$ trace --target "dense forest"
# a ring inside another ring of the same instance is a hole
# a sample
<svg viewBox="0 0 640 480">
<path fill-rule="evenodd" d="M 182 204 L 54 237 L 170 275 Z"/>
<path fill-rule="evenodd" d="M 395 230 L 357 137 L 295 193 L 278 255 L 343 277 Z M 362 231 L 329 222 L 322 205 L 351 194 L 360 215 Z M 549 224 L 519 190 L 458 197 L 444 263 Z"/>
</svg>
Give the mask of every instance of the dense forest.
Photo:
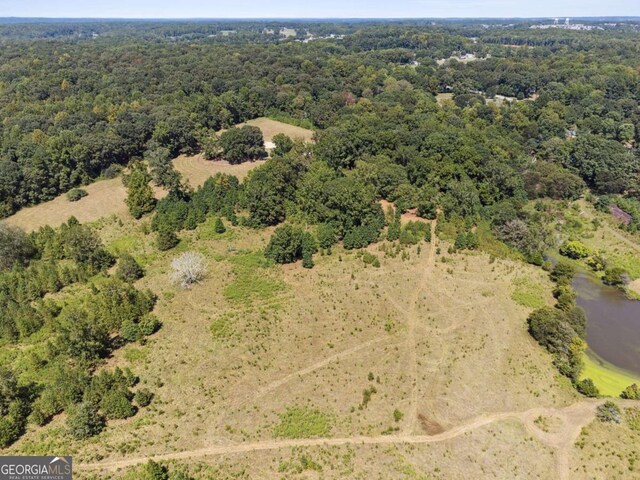
<svg viewBox="0 0 640 480">
<path fill-rule="evenodd" d="M 523 210 L 527 201 L 544 197 L 570 201 L 587 193 L 602 209 L 615 202 L 632 215 L 628 230 L 640 229 L 640 85 L 639 46 L 633 24 L 591 32 L 530 30 L 526 22 L 512 26 L 446 23 L 439 25 L 382 22 L 260 23 L 77 22 L 54 24 L 0 25 L 0 216 L 4 217 L 99 178 L 117 175 L 127 165 L 128 206 L 136 219 L 149 214 L 160 251 L 175 247 L 181 230 L 194 228 L 211 214 L 235 224 L 258 228 L 280 224 L 264 254 L 279 263 L 303 260 L 305 267 L 313 267 L 313 254 L 340 241 L 349 249 L 364 247 L 384 235 L 408 243 L 431 237 L 417 225 L 400 228 L 398 214 L 412 208 L 423 218 L 441 217 L 440 232 L 452 232 L 457 249 L 476 248 L 489 238 L 507 246 L 517 257 L 539 265 L 553 239 L 542 211 Z M 100 431 L 106 419 L 133 416 L 135 375 L 128 371 L 94 373 L 99 360 L 126 342 L 140 341 L 161 327 L 151 313 L 155 297 L 129 283 L 144 273 L 131 257 L 111 257 L 91 228 L 72 219 L 60 229 L 45 228 L 28 236 L 3 227 L 0 281 L 0 338 L 7 344 L 51 337 L 31 361 L 48 373 L 23 380 L 18 390 L 15 372 L 0 370 L 0 383 L 13 393 L 0 397 L 0 447 L 10 444 L 23 433 L 28 418 L 39 425 L 69 408 L 71 428 L 79 439 Z M 316 130 L 315 144 L 302 144 L 280 135 L 273 155 L 244 181 L 218 174 L 195 191 L 185 186 L 170 164 L 175 155 L 204 152 L 207 158 L 225 158 L 234 163 L 266 157 L 259 130 L 232 126 L 260 116 L 271 116 Z M 572 274 L 555 271 L 559 309 L 539 312 L 529 321 L 533 336 L 555 353 L 561 373 L 577 380 L 576 355 L 584 349 L 584 319 L 566 287 Z M 76 283 L 88 290 L 63 306 L 45 296 Z M 153 180 L 171 192 L 156 204 L 148 184 Z M 299 36 L 285 39 L 277 33 L 282 26 L 297 28 Z M 151 401 L 149 391 L 135 397 L 139 408 Z M 396 211 L 383 212 L 379 200 L 394 202 Z M 474 61 L 442 60 L 474 53 Z M 116 274 L 106 273 L 117 262 Z"/>
</svg>

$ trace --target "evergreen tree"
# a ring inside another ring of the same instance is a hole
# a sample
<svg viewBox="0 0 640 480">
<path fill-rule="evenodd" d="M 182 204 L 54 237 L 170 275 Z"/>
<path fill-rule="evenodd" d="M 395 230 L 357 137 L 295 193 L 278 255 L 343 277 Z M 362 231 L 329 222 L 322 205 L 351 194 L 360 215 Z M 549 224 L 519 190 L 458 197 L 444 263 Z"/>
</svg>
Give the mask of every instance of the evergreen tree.
<svg viewBox="0 0 640 480">
<path fill-rule="evenodd" d="M 132 256 L 128 254 L 123 254 L 120 259 L 116 272 L 116 277 L 124 281 L 128 282 L 132 282 L 143 277 L 144 275 L 144 271 L 142 268 Z"/>
<path fill-rule="evenodd" d="M 310 269 L 314 267 L 314 265 L 315 265 L 313 261 L 312 254 L 310 251 L 305 251 L 303 254 L 302 258 L 303 262 L 302 264 L 304 268 Z"/>
<path fill-rule="evenodd" d="M 431 243 L 432 239 L 432 229 L 431 225 L 428 225 L 428 227 L 426 230 L 424 239 L 426 243 Z"/>
<path fill-rule="evenodd" d="M 132 168 L 131 174 L 126 177 L 126 184 L 128 192 L 126 202 L 132 216 L 137 219 L 141 218 L 144 215 L 151 212 L 154 208 L 156 201 L 153 191 L 149 185 L 150 177 L 145 166 L 140 163 L 136 163 Z"/>
<path fill-rule="evenodd" d="M 220 217 L 217 217 L 215 221 L 214 229 L 215 233 L 220 234 L 225 233 L 226 229 L 222 220 Z"/>
<path fill-rule="evenodd" d="M 157 232 L 156 247 L 161 251 L 165 251 L 170 249 L 174 247 L 179 243 L 179 239 L 174 231 L 167 228 L 162 228 Z"/>
<path fill-rule="evenodd" d="M 69 433 L 74 439 L 81 440 L 97 435 L 104 429 L 105 425 L 104 417 L 98 411 L 98 407 L 89 402 L 83 402 L 70 409 L 67 419 L 67 426 Z"/>
</svg>

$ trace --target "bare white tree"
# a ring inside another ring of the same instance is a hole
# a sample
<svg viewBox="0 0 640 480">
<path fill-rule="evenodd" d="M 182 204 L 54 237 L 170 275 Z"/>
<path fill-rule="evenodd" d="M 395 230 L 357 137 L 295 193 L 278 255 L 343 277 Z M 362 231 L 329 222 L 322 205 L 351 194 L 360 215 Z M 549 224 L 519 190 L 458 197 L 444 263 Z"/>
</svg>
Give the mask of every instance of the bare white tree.
<svg viewBox="0 0 640 480">
<path fill-rule="evenodd" d="M 204 256 L 196 252 L 185 252 L 173 260 L 171 265 L 172 269 L 171 276 L 171 280 L 175 283 L 180 284 L 183 288 L 187 288 L 203 279 L 206 272 L 206 261 Z"/>
</svg>

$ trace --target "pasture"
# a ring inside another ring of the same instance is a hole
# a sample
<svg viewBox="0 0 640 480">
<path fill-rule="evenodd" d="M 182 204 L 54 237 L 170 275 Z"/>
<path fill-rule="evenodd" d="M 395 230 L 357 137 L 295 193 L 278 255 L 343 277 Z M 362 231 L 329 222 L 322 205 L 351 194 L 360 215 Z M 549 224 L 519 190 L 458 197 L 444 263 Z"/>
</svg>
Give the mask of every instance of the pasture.
<svg viewBox="0 0 640 480">
<path fill-rule="evenodd" d="M 221 448 L 249 443 L 258 445 L 255 453 L 209 460 L 215 468 L 228 464 L 229 472 L 260 463 L 256 478 L 271 478 L 279 470 L 283 454 L 295 464 L 299 450 L 279 447 L 291 437 L 303 443 L 317 438 L 342 439 L 350 446 L 335 448 L 343 454 L 351 450 L 350 468 L 357 472 L 368 455 L 378 456 L 371 472 L 396 464 L 399 473 L 452 447 L 477 443 L 502 454 L 492 471 L 503 474 L 515 467 L 512 459 L 528 436 L 524 412 L 541 407 L 562 409 L 578 399 L 566 382 L 558 377 L 549 357 L 528 335 L 525 320 L 529 310 L 511 299 L 518 277 L 537 270 L 506 261 L 493 261 L 486 255 L 442 255 L 429 243 L 407 248 L 404 255 L 396 255 L 382 243 L 367 250 L 380 259 L 380 269 L 365 264 L 359 254 L 338 249 L 330 256 L 319 256 L 314 270 L 305 270 L 298 264 L 275 267 L 262 259 L 260 252 L 271 232 L 235 227 L 218 236 L 208 221 L 192 232 L 183 232 L 177 251 L 195 249 L 208 257 L 209 272 L 206 281 L 185 292 L 169 282 L 168 266 L 176 251 L 147 256 L 150 239 L 136 221 L 111 219 L 99 223 L 106 244 L 128 247 L 133 256 L 144 258 L 147 275 L 138 286 L 151 288 L 160 298 L 156 311 L 164 327 L 144 345 L 131 345 L 115 353 L 108 366 L 131 367 L 157 396 L 152 406 L 134 418 L 114 424 L 97 438 L 70 446 L 77 464 L 102 464 L 107 472 L 151 456 Z M 28 433 L 13 449 L 21 452 L 67 440 L 59 435 L 62 419 L 58 418 L 42 431 Z M 547 458 L 529 467 L 541 473 L 553 471 L 553 457 L 544 444 L 532 443 L 525 455 Z M 481 456 L 480 451 L 438 466 L 452 473 L 480 468 Z M 410 446 L 394 439 L 442 437 L 442 444 Z M 328 466 L 322 447 L 312 448 L 310 455 Z M 381 443 L 361 449 L 355 445 L 362 436 Z M 464 426 L 470 434 L 451 434 Z M 497 432 L 506 437 L 493 444 Z M 273 452 L 261 454 L 263 444 Z"/>
<path fill-rule="evenodd" d="M 8 218 L 2 221 L 30 232 L 46 225 L 56 227 L 67 221 L 70 216 L 74 216 L 83 223 L 90 222 L 113 215 L 128 217 L 128 209 L 124 202 L 126 198 L 126 190 L 120 178 L 105 180 L 99 180 L 82 188 L 87 191 L 88 195 L 76 202 L 70 202 L 64 193 L 50 201 L 31 207 L 25 208 Z M 194 156 L 180 156 L 174 160 L 174 167 L 193 188 L 202 185 L 206 179 L 218 173 L 223 173 L 236 176 L 241 180 L 245 178 L 249 171 L 265 162 L 247 162 L 233 166 L 225 161 L 207 161 L 200 155 Z M 305 141 L 312 141 L 313 131 L 266 118 L 259 118 L 246 122 L 246 124 L 259 127 L 262 131 L 266 142 L 272 142 L 273 136 L 282 132 L 294 139 L 301 139 Z M 160 199 L 165 193 L 161 188 L 155 188 L 156 196 Z"/>
<path fill-rule="evenodd" d="M 112 422 L 97 438 L 74 442 L 64 435 L 64 416 L 58 416 L 44 428 L 33 428 L 6 453 L 37 454 L 64 447 L 74 458 L 78 478 L 141 478 L 140 468 L 151 456 L 174 469 L 184 469 L 197 478 L 303 478 L 321 470 L 324 478 L 457 478 L 472 470 L 481 478 L 584 478 L 568 474 L 590 468 L 594 460 L 570 449 L 581 428 L 592 421 L 596 403 L 580 399 L 567 380 L 559 376 L 549 355 L 527 334 L 526 318 L 531 308 L 515 301 L 535 295 L 548 300 L 551 284 L 540 269 L 478 253 L 446 255 L 447 242 L 405 247 L 401 256 L 386 242 L 368 247 L 368 253 L 380 259 L 379 269 L 364 262 L 361 254 L 337 247 L 331 255 L 317 256 L 315 269 L 307 270 L 296 264 L 277 267 L 264 259 L 261 252 L 272 231 L 227 226 L 225 234 L 215 234 L 211 220 L 182 235 L 180 244 L 171 252 L 157 252 L 143 222 L 112 216 L 95 224 L 111 252 L 129 251 L 145 265 L 146 275 L 136 286 L 151 289 L 160 298 L 155 311 L 164 326 L 145 342 L 117 350 L 105 367 L 130 367 L 155 396 L 152 404 L 130 419 Z M 170 259 L 184 250 L 197 250 L 207 257 L 208 273 L 203 282 L 186 291 L 169 282 Z"/>
</svg>

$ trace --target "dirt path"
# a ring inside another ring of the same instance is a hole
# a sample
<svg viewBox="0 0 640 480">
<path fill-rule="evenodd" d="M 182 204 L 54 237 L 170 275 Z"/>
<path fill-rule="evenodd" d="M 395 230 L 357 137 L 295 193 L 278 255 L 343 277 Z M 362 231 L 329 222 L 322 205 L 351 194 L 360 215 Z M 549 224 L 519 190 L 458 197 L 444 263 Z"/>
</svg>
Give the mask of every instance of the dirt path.
<svg viewBox="0 0 640 480">
<path fill-rule="evenodd" d="M 335 438 L 291 439 L 278 439 L 212 446 L 185 451 L 78 465 L 79 470 L 111 471 L 144 463 L 151 459 L 156 461 L 179 460 L 224 455 L 233 455 L 300 447 L 312 447 L 372 445 L 430 444 L 448 441 L 491 424 L 510 419 L 520 421 L 532 437 L 556 451 L 556 468 L 555 477 L 563 480 L 571 477 L 571 450 L 582 429 L 594 419 L 596 406 L 603 400 L 584 400 L 564 408 L 535 408 L 524 411 L 501 412 L 481 415 L 441 433 L 432 435 L 418 434 L 419 378 L 418 374 L 417 347 L 419 319 L 418 307 L 421 297 L 426 289 L 435 263 L 437 246 L 434 234 L 426 263 L 406 311 L 407 333 L 404 342 L 407 346 L 409 357 L 408 371 L 411 381 L 410 407 L 404 429 L 397 435 L 364 436 L 360 435 Z M 252 398 L 263 396 L 293 380 L 316 371 L 372 345 L 382 343 L 385 338 L 376 338 L 350 348 L 280 378 L 261 387 Z M 540 416 L 554 419 L 558 428 L 544 431 L 536 421 Z M 457 324 L 446 328 L 458 328 Z"/>
<path fill-rule="evenodd" d="M 640 247 L 637 243 L 630 239 L 622 233 L 609 225 L 604 224 L 605 230 L 621 241 L 640 254 Z"/>
<path fill-rule="evenodd" d="M 78 464 L 80 470 L 94 470 L 111 471 L 144 463 L 150 459 L 155 461 L 178 460 L 210 456 L 239 454 L 298 447 L 361 445 L 429 444 L 447 441 L 474 430 L 496 422 L 508 419 L 516 419 L 522 422 L 530 433 L 547 445 L 557 450 L 558 479 L 566 479 L 570 477 L 569 454 L 570 450 L 583 427 L 593 420 L 596 406 L 602 401 L 584 400 L 563 409 L 536 408 L 521 412 L 508 412 L 483 415 L 437 435 L 388 435 L 371 437 L 365 436 L 357 436 L 337 438 L 298 439 L 282 440 L 271 440 L 230 445 L 221 445 L 186 451 L 159 455 L 151 457 L 138 457 L 120 460 L 85 464 Z M 548 433 L 539 429 L 534 422 L 540 416 L 558 417 L 562 423 L 562 428 L 556 432 Z"/>
<path fill-rule="evenodd" d="M 251 399 L 259 398 L 276 389 L 294 379 L 306 375 L 324 367 L 334 362 L 347 357 L 361 350 L 382 342 L 390 340 L 386 337 L 381 337 L 365 342 L 326 358 L 314 364 L 287 375 L 266 385 L 258 390 L 258 392 L 252 395 Z"/>
<path fill-rule="evenodd" d="M 403 430 L 404 434 L 409 434 L 414 431 L 418 422 L 418 371 L 416 327 L 418 322 L 418 318 L 417 309 L 421 294 L 426 289 L 431 272 L 435 264 L 435 255 L 437 240 L 435 233 L 437 224 L 437 220 L 431 221 L 432 235 L 432 241 L 430 247 L 427 261 L 418 284 L 416 285 L 407 314 L 407 340 L 409 355 L 409 369 L 412 389 L 411 394 L 409 412 L 407 416 L 407 420 Z"/>
</svg>

